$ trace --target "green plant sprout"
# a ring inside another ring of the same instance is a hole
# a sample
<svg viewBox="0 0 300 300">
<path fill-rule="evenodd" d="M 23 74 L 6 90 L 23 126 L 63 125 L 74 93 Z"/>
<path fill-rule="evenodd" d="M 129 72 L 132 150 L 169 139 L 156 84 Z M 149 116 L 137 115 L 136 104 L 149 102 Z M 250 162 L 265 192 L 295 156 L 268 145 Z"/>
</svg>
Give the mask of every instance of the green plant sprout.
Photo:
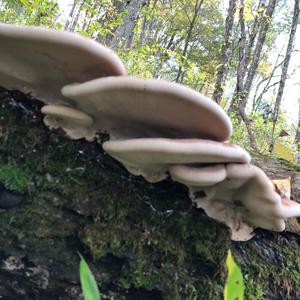
<svg viewBox="0 0 300 300">
<path fill-rule="evenodd" d="M 80 280 L 84 298 L 86 300 L 101 300 L 101 299 L 97 283 L 87 263 L 81 254 L 78 255 L 81 257 L 79 270 L 80 274 Z"/>
</svg>

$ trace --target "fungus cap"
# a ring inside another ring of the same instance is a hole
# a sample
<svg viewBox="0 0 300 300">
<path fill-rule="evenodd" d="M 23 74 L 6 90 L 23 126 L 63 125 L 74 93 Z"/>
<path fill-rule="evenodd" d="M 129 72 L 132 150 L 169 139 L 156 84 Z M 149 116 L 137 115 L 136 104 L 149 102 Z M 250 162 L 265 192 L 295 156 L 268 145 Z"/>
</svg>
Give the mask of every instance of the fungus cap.
<svg viewBox="0 0 300 300">
<path fill-rule="evenodd" d="M 233 240 L 246 240 L 251 238 L 252 234 L 249 228 L 254 228 L 258 227 L 269 230 L 278 231 L 282 231 L 286 228 L 284 220 L 289 217 L 300 216 L 300 204 L 289 199 L 282 200 L 280 195 L 274 189 L 271 181 L 261 169 L 252 165 L 246 164 L 228 164 L 226 167 L 226 179 L 212 187 L 199 187 L 197 191 L 195 188 L 191 191 L 191 196 L 196 206 L 205 210 L 208 215 L 226 224 L 231 228 Z M 202 190 L 202 195 L 195 192 Z"/>
<path fill-rule="evenodd" d="M 170 166 L 168 170 L 173 181 L 179 182 L 187 186 L 192 189 L 199 187 L 205 187 L 209 186 L 214 185 L 226 179 L 226 172 L 224 164 L 215 164 L 217 165 L 203 166 L 194 166 L 180 165 Z"/>
<path fill-rule="evenodd" d="M 1 23 L 0 26 L 0 84 L 6 88 L 19 90 L 26 93 L 30 93 L 35 97 L 47 103 L 64 103 L 68 100 L 61 95 L 61 88 L 67 84 L 84 82 L 99 77 L 117 75 L 125 75 L 126 71 L 120 60 L 112 51 L 92 40 L 70 32 L 53 30 L 34 27 L 10 25 Z"/>
<path fill-rule="evenodd" d="M 231 162 L 246 163 L 250 161 L 250 156 L 245 150 L 237 146 L 229 144 L 206 140 L 196 139 L 179 139 L 157 138 L 142 138 L 138 139 L 132 139 L 117 141 L 108 141 L 103 143 L 103 147 L 106 152 L 120 162 L 131 172 L 135 175 L 143 175 L 148 181 L 155 182 L 159 180 L 154 181 L 146 173 L 156 174 L 156 178 L 165 178 L 168 167 L 172 165 L 187 164 L 227 163 Z"/>
<path fill-rule="evenodd" d="M 94 117 L 96 123 L 95 125 L 100 131 L 109 133 L 112 139 L 119 139 L 149 137 L 196 138 L 202 138 L 223 141 L 228 139 L 232 132 L 232 126 L 229 117 L 216 103 L 197 92 L 187 87 L 178 84 L 160 80 L 136 78 L 135 77 L 111 77 L 96 79 L 85 83 L 65 86 L 62 90 L 62 94 L 75 102 L 78 108 Z"/>
<path fill-rule="evenodd" d="M 88 134 L 89 128 L 93 123 L 93 119 L 88 115 L 71 107 L 55 105 L 47 105 L 41 108 L 42 113 L 46 114 L 43 121 L 47 126 L 51 129 L 63 128 L 66 133 L 70 138 L 75 139 L 80 139 L 86 137 L 86 139 Z"/>
</svg>

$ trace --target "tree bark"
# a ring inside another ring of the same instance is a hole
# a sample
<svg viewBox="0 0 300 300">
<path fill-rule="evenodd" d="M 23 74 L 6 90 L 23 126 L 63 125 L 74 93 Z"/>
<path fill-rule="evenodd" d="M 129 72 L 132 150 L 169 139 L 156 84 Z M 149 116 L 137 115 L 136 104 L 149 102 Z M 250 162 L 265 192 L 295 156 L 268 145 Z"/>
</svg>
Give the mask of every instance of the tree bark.
<svg viewBox="0 0 300 300">
<path fill-rule="evenodd" d="M 224 90 L 224 83 L 228 69 L 229 60 L 231 56 L 232 33 L 237 4 L 237 0 L 230 0 L 227 14 L 223 36 L 224 36 L 221 49 L 221 59 L 220 64 L 218 67 L 216 81 L 213 96 L 212 95 L 213 100 L 219 104 L 222 98 Z"/>
<path fill-rule="evenodd" d="M 250 146 L 257 151 L 257 145 L 255 136 L 252 129 L 252 121 L 248 116 L 246 112 L 246 108 L 249 96 L 250 91 L 252 86 L 255 74 L 256 74 L 261 55 L 269 25 L 272 19 L 273 14 L 276 4 L 277 0 L 269 0 L 268 4 L 262 16 L 262 18 L 254 51 L 252 55 L 252 60 L 249 66 L 243 87 L 242 91 L 236 93 L 231 104 L 230 110 L 236 111 L 236 107 L 238 108 L 238 112 L 240 116 L 244 122 L 246 126 L 250 142 Z"/>
<path fill-rule="evenodd" d="M 115 50 L 117 50 L 120 45 L 125 47 L 127 48 L 131 48 L 133 42 L 134 36 L 134 29 L 140 17 L 140 11 L 143 5 L 143 1 L 141 0 L 128 0 L 125 9 L 125 14 L 123 18 L 123 22 L 118 28 L 116 31 L 114 38 L 112 40 L 110 47 Z"/>
<path fill-rule="evenodd" d="M 268 77 L 264 78 L 257 84 L 255 92 L 253 97 L 252 108 L 252 112 L 256 112 L 262 100 L 264 94 L 272 87 L 278 84 L 280 82 L 277 82 L 270 84 L 272 80 L 274 77 L 275 71 L 282 65 L 284 61 L 278 62 L 281 55 L 281 53 L 279 52 L 270 75 Z M 257 96 L 260 87 L 265 81 L 266 83 L 259 95 Z"/>
<path fill-rule="evenodd" d="M 139 44 L 138 42 L 139 47 L 143 45 L 148 44 L 149 40 L 149 37 L 154 29 L 156 24 L 155 11 L 158 1 L 159 0 L 153 0 L 152 6 L 150 0 L 148 0 L 147 4 L 145 4 L 149 7 L 151 4 L 151 15 L 149 19 L 148 17 L 150 16 L 145 15 L 143 19 L 142 27 L 139 39 Z"/>
<path fill-rule="evenodd" d="M 246 72 L 247 67 L 246 64 L 246 33 L 244 17 L 244 7 L 245 5 L 244 0 L 241 0 L 240 4 L 239 17 L 240 34 L 239 43 L 239 56 L 237 74 L 237 81 L 235 93 L 234 97 L 237 99 L 231 103 L 239 103 L 239 100 L 242 96 L 242 94 L 244 90 L 244 80 Z M 232 111 L 236 111 L 238 107 L 233 107 L 229 110 Z"/>
<path fill-rule="evenodd" d="M 75 31 L 76 27 L 76 26 L 78 23 L 80 17 L 81 11 L 82 6 L 84 5 L 84 1 L 82 1 L 79 5 L 79 7 L 76 13 L 76 16 L 74 13 L 74 18 L 73 18 L 71 23 L 69 27 L 69 30 L 73 32 Z"/>
<path fill-rule="evenodd" d="M 246 106 L 249 94 L 258 65 L 259 64 L 261 55 L 269 25 L 272 19 L 273 14 L 276 4 L 277 0 L 270 0 L 266 9 L 258 35 L 258 39 L 256 45 L 253 55 L 253 60 L 252 60 L 250 65 L 245 83 L 245 95 L 240 103 L 240 107 L 243 109 Z"/>
<path fill-rule="evenodd" d="M 260 0 L 258 4 L 257 11 L 254 22 L 252 28 L 249 38 L 249 41 L 246 50 L 246 64 L 247 68 L 248 68 L 250 61 L 251 63 L 251 58 L 253 49 L 257 35 L 259 31 L 261 24 L 263 20 L 263 16 L 265 11 L 266 5 L 266 0 Z"/>
<path fill-rule="evenodd" d="M 299 278 L 300 274 L 299 257 L 300 246 L 299 227 L 296 219 L 292 229 L 294 233 L 275 233 L 259 230 L 251 241 L 242 243 L 230 242 L 228 228 L 207 217 L 202 211 L 192 207 L 184 187 L 169 180 L 156 184 L 149 184 L 141 178 L 129 175 L 122 166 L 103 152 L 99 144 L 82 141 L 72 141 L 66 138 L 61 130 L 50 131 L 43 125 L 40 110 L 42 104 L 38 101 L 19 93 L 0 89 L 0 181 L 5 184 L 6 193 L 21 192 L 25 200 L 12 209 L 0 209 L 0 295 L 3 300 L 75 300 L 82 299 L 78 276 L 79 252 L 86 258 L 98 282 L 103 299 L 133 300 L 138 299 L 152 300 L 199 299 L 222 299 L 226 275 L 225 262 L 227 251 L 230 247 L 244 275 L 246 287 L 246 299 L 300 299 Z M 271 177 L 286 177 L 290 175 L 294 179 L 293 198 L 300 197 L 300 169 L 272 160 L 254 158 L 255 163 L 264 168 Z M 0 201 L 3 201 L 3 186 L 0 190 Z"/>
<path fill-rule="evenodd" d="M 275 104 L 272 116 L 273 126 L 272 133 L 272 137 L 270 145 L 270 152 L 272 153 L 274 145 L 275 140 L 274 137 L 275 129 L 282 100 L 282 98 L 284 90 L 287 77 L 289 65 L 291 57 L 293 50 L 295 39 L 297 27 L 299 20 L 299 0 L 295 0 L 293 16 L 289 38 L 283 65 L 280 79 L 279 86 L 275 102 Z"/>
<path fill-rule="evenodd" d="M 297 149 L 298 147 L 299 153 L 300 151 L 300 99 L 298 99 L 298 124 L 296 133 L 295 138 L 295 142 Z M 300 158 L 300 157 L 298 158 L 299 160 Z"/>
<path fill-rule="evenodd" d="M 64 30 L 68 30 L 74 18 L 77 4 L 77 2 L 78 1 L 74 0 L 72 6 L 72 7 L 69 14 L 68 18 L 64 26 Z"/>
<path fill-rule="evenodd" d="M 241 62 L 238 63 L 237 77 L 239 77 L 239 82 L 241 82 L 244 87 L 244 83 L 247 73 L 248 68 L 249 70 L 249 65 L 251 62 L 252 55 L 255 42 L 265 10 L 265 4 L 266 0 L 260 0 L 258 4 L 256 16 L 251 29 L 251 33 L 249 33 L 248 40 L 247 42 L 245 21 L 244 18 L 244 11 L 245 1 L 240 2 L 239 19 L 240 37 L 238 45 L 239 53 L 239 59 L 243 60 L 242 62 L 243 68 L 241 68 Z M 238 93 L 237 95 L 238 88 L 237 86 L 229 106 L 228 111 L 230 114 L 234 111 L 238 113 L 238 104 L 240 100 Z"/>
</svg>

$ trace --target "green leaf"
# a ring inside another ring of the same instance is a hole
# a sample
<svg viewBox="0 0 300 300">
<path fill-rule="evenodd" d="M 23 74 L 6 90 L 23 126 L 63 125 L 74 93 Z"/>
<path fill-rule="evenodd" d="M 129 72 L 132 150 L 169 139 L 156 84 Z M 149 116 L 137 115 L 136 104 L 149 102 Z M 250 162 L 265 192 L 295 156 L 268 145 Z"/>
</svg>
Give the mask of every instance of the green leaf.
<svg viewBox="0 0 300 300">
<path fill-rule="evenodd" d="M 233 258 L 230 250 L 229 249 L 226 262 L 228 270 L 228 275 L 224 291 L 224 300 L 243 300 L 244 298 L 244 286 L 243 277 L 240 269 L 236 264 Z"/>
<path fill-rule="evenodd" d="M 82 256 L 79 254 L 81 259 L 80 264 L 80 278 L 81 286 L 85 300 L 101 300 L 100 295 L 98 288 L 97 283 L 88 265 Z"/>
</svg>

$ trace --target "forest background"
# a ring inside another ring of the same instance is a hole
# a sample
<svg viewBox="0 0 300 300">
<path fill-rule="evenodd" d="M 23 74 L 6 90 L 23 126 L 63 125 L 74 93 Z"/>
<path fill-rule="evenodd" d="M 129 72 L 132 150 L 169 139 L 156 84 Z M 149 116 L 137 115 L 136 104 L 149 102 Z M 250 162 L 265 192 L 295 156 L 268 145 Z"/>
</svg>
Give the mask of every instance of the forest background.
<svg viewBox="0 0 300 300">
<path fill-rule="evenodd" d="M 1 0 L 0 5 L 0 22 L 32 25 L 67 30 L 91 37 L 116 51 L 126 66 L 130 75 L 150 78 L 165 79 L 187 85 L 210 97 L 224 108 L 229 113 L 235 128 L 232 142 L 265 155 L 270 155 L 296 162 L 300 162 L 300 34 L 297 30 L 299 22 L 299 0 L 129 0 L 69 0 L 65 1 L 47 0 Z"/>
</svg>

